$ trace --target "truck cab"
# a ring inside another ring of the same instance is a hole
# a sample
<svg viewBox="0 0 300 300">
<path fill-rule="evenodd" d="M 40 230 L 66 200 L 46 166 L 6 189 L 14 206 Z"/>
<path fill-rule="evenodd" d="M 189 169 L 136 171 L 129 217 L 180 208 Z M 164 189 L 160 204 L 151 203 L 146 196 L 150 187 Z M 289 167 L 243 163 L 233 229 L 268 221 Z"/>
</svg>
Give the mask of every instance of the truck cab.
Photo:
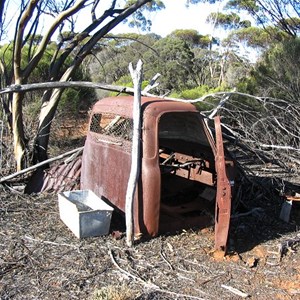
<svg viewBox="0 0 300 300">
<path fill-rule="evenodd" d="M 225 157 L 219 119 L 217 119 L 214 138 L 205 120 L 195 106 L 189 103 L 154 98 L 142 97 L 141 102 L 142 133 L 141 141 L 141 168 L 134 201 L 134 226 L 135 234 L 141 234 L 152 237 L 165 232 L 170 232 L 185 228 L 202 228 L 215 223 L 215 248 L 226 249 L 230 218 L 231 190 L 233 163 Z M 111 204 L 118 210 L 124 213 L 126 193 L 131 164 L 131 153 L 133 129 L 133 96 L 123 96 L 105 98 L 97 102 L 92 109 L 89 124 L 82 160 L 81 175 L 81 189 L 90 189 Z"/>
</svg>

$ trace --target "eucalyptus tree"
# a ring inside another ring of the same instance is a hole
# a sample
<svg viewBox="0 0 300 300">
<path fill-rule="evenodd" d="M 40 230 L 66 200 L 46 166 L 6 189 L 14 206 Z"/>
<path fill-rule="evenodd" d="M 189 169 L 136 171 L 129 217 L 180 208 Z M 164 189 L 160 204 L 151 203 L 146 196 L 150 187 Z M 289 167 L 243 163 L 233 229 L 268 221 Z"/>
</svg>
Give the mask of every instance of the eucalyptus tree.
<svg viewBox="0 0 300 300">
<path fill-rule="evenodd" d="M 102 42 L 99 48 L 94 50 L 94 56 L 89 65 L 92 78 L 99 82 L 113 83 L 117 82 L 119 84 L 127 84 L 133 82 L 128 72 L 128 66 L 130 62 L 135 63 L 140 59 L 142 59 L 147 71 L 149 67 L 146 60 L 146 54 L 148 50 L 152 51 L 157 54 L 157 51 L 153 48 L 153 44 L 161 37 L 152 33 L 143 34 L 125 33 L 124 34 L 112 35 L 107 36 Z"/>
<path fill-rule="evenodd" d="M 148 67 L 145 67 L 145 75 L 151 77 L 158 73 L 163 74 L 162 78 L 160 78 L 159 93 L 162 94 L 168 93 L 173 90 L 177 91 L 181 89 L 187 88 L 196 84 L 193 75 L 193 63 L 194 55 L 188 44 L 184 41 L 171 35 L 160 39 L 154 43 L 152 47 L 155 51 L 149 49 L 145 54 L 145 58 L 148 63 Z"/>
<path fill-rule="evenodd" d="M 294 38 L 299 35 L 300 29 L 300 2 L 296 0 L 284 0 L 286 1 L 278 0 L 229 0 L 226 6 L 228 9 L 232 9 L 240 11 L 242 10 L 248 12 L 255 20 L 257 25 L 263 26 L 265 30 L 268 30 L 268 26 L 272 25 L 276 27 L 290 36 Z"/>
<path fill-rule="evenodd" d="M 59 42 L 55 44 L 56 48 L 52 55 L 48 70 L 47 81 L 67 81 L 74 76 L 75 72 L 101 39 L 105 36 L 116 26 L 127 18 L 133 17 L 135 25 L 144 28 L 150 25 L 143 14 L 144 10 L 157 10 L 164 7 L 162 1 L 140 0 L 121 1 L 114 0 L 104 8 L 100 0 L 67 0 L 61 1 L 39 0 L 21 0 L 18 9 L 18 17 L 8 21 L 15 24 L 14 38 L 10 42 L 12 49 L 12 59 L 8 62 L 0 58 L 2 86 L 7 86 L 12 84 L 19 85 L 27 83 L 44 56 L 53 45 L 51 41 L 57 33 L 60 37 Z M 30 152 L 28 140 L 25 133 L 23 118 L 23 107 L 24 93 L 14 93 L 0 99 L 7 115 L 7 119 L 13 135 L 14 154 L 18 171 L 26 164 L 26 153 Z M 47 151 L 51 126 L 63 89 L 52 89 L 44 92 L 41 98 L 41 106 L 36 137 L 33 143 L 32 155 L 34 163 L 47 159 Z M 90 19 L 87 25 L 76 32 L 75 28 L 76 18 L 80 18 L 83 10 L 90 10 Z M 14 3 L 1 1 L 1 18 L 4 14 L 4 9 L 9 10 Z M 47 26 L 43 28 L 42 38 L 37 45 L 37 38 L 41 37 L 39 32 L 43 18 L 46 18 Z M 23 62 L 24 56 L 22 56 L 25 47 L 29 48 L 26 62 Z M 70 31 L 74 34 L 63 36 L 64 31 Z M 6 26 L 3 21 L 1 30 L 5 30 Z"/>
<path fill-rule="evenodd" d="M 237 12 L 239 13 L 243 11 L 247 13 L 255 20 L 257 25 L 261 26 L 267 30 L 269 26 L 274 26 L 294 38 L 299 35 L 300 27 L 300 2 L 297 0 L 284 0 L 286 1 L 278 0 L 227 0 L 225 3 L 225 9 L 230 11 L 227 15 L 223 13 L 218 13 L 218 17 L 219 21 L 228 24 L 228 21 L 235 19 L 233 23 L 237 24 L 239 16 L 233 12 Z M 189 0 L 188 2 L 192 4 L 203 2 L 203 0 Z M 209 3 L 224 2 L 223 0 L 208 0 Z"/>
<path fill-rule="evenodd" d="M 261 60 L 257 64 L 252 76 L 254 76 L 256 80 L 258 88 L 257 92 L 263 95 L 286 100 L 291 103 L 300 105 L 300 72 L 299 68 L 300 60 L 300 37 L 295 39 L 292 39 L 284 43 L 279 43 L 270 48 L 263 56 Z"/>
</svg>

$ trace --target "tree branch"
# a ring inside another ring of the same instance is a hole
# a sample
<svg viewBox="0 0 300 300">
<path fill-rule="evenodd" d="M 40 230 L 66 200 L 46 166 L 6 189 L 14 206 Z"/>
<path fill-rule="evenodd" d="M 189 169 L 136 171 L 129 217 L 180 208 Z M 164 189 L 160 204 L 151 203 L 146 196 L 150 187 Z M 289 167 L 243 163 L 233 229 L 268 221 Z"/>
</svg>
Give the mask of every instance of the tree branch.
<svg viewBox="0 0 300 300">
<path fill-rule="evenodd" d="M 80 147 L 67 152 L 58 156 L 49 159 L 34 165 L 22 170 L 9 175 L 4 177 L 0 178 L 0 183 L 2 183 L 21 175 L 25 174 L 31 171 L 35 170 L 44 165 L 61 159 L 74 153 L 79 152 L 83 150 L 83 147 Z"/>
</svg>

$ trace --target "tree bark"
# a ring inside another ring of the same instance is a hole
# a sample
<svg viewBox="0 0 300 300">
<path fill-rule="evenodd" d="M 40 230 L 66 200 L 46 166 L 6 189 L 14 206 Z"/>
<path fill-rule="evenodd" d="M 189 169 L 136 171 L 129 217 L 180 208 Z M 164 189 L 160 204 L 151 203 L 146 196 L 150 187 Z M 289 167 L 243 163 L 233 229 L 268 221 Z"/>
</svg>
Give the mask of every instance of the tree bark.
<svg viewBox="0 0 300 300">
<path fill-rule="evenodd" d="M 23 95 L 20 93 L 16 93 L 13 95 L 12 108 L 12 130 L 13 136 L 14 156 L 16 161 L 17 171 L 20 171 L 24 166 L 24 155 L 26 146 L 25 141 L 25 137 L 23 124 L 22 109 L 22 101 Z"/>
<path fill-rule="evenodd" d="M 14 150 L 14 154 L 16 162 L 18 172 L 24 167 L 24 156 L 26 145 L 24 130 L 23 119 L 23 112 L 22 107 L 23 93 L 16 93 L 13 95 L 11 111 L 12 119 L 12 127 Z M 19 85 L 23 82 L 23 76 L 21 66 L 21 59 L 22 45 L 24 30 L 31 17 L 36 6 L 38 2 L 37 0 L 31 0 L 28 4 L 21 17 L 17 30 L 14 43 L 13 67 L 14 71 L 14 75 L 15 83 Z"/>
</svg>

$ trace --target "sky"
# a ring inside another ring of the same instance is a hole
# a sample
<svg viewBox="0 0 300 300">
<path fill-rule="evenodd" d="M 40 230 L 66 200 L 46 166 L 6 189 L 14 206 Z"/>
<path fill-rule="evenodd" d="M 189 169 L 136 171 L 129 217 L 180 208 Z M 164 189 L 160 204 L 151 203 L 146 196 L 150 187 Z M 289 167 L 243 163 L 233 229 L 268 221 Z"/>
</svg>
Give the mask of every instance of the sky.
<svg viewBox="0 0 300 300">
<path fill-rule="evenodd" d="M 228 1 L 224 0 L 214 4 L 204 3 L 197 4 L 186 7 L 186 0 L 163 0 L 166 8 L 160 11 L 148 13 L 147 17 L 152 21 L 152 27 L 150 32 L 152 32 L 164 37 L 177 29 L 193 29 L 202 35 L 210 35 L 222 40 L 226 35 L 225 30 L 214 28 L 213 23 L 206 23 L 207 16 L 212 12 L 224 12 L 223 6 Z M 76 21 L 75 31 L 78 32 L 90 24 L 91 20 L 90 11 L 90 6 L 84 11 L 81 10 Z M 136 28 L 129 28 L 125 23 L 120 23 L 110 32 L 114 34 L 134 32 L 135 33 L 145 34 L 147 32 L 143 32 Z M 19 13 L 20 0 L 9 0 L 10 10 L 8 11 L 7 20 L 11 19 L 15 20 Z M 112 0 L 101 0 L 100 10 L 97 15 L 98 16 L 102 15 L 104 9 L 107 9 L 110 5 Z M 14 25 L 12 22 L 7 37 L 0 42 L 1 44 L 13 39 Z M 45 19 L 40 24 L 41 33 L 53 19 Z M 249 56 L 248 49 L 241 49 L 242 45 L 240 50 L 243 55 Z M 250 60 L 256 60 L 256 55 L 251 54 Z M 55 33 L 52 40 L 57 40 L 57 36 Z M 68 30 L 67 28 L 63 30 Z"/>
<path fill-rule="evenodd" d="M 222 3 L 212 4 L 205 3 L 205 4 L 190 5 L 188 9 L 185 4 L 187 0 L 163 0 L 166 8 L 158 12 L 149 13 L 149 17 L 152 22 L 152 27 L 151 32 L 155 33 L 163 37 L 169 34 L 176 29 L 194 29 L 198 31 L 198 33 L 203 35 L 210 34 L 214 36 L 219 36 L 219 32 L 206 22 L 207 16 L 212 12 L 222 11 Z M 8 12 L 7 19 L 14 19 L 18 16 L 20 0 L 10 0 L 10 9 Z M 89 9 L 79 15 L 76 28 L 83 28 L 89 24 L 90 20 Z M 144 33 L 135 28 L 130 28 L 124 24 L 119 24 L 111 33 L 123 33 L 127 32 Z M 101 7 L 107 8 L 111 2 L 111 0 L 103 0 L 101 3 Z M 11 39 L 13 35 L 14 25 L 11 23 L 11 34 L 8 35 L 8 39 Z M 47 27 L 47 19 L 42 26 Z"/>
<path fill-rule="evenodd" d="M 205 35 L 210 34 L 214 35 L 216 32 L 212 25 L 207 23 L 206 20 L 207 16 L 212 12 L 216 12 L 222 10 L 222 4 L 210 4 L 206 3 L 204 4 L 190 5 L 189 9 L 185 5 L 186 0 L 163 0 L 166 8 L 158 12 L 151 13 L 149 16 L 152 22 L 152 28 L 151 32 L 158 34 L 163 37 L 169 34 L 173 31 L 177 29 L 195 29 L 201 34 Z M 125 25 L 121 25 L 116 28 L 113 32 L 119 33 L 124 32 L 135 32 L 139 33 L 138 29 L 130 29 Z"/>
</svg>

